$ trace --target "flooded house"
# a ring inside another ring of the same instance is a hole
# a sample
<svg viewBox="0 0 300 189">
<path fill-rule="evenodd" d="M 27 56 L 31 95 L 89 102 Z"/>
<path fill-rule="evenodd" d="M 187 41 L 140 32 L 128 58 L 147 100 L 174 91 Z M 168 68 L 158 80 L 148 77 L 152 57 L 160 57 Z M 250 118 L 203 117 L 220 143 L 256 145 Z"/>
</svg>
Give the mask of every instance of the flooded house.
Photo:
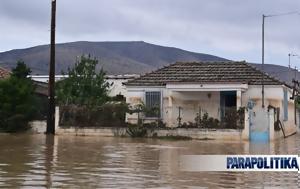
<svg viewBox="0 0 300 189">
<path fill-rule="evenodd" d="M 226 61 L 224 62 L 179 62 L 162 68 L 129 81 L 125 84 L 127 91 L 126 101 L 133 107 L 142 104 L 147 108 L 157 107 L 159 111 L 155 114 L 145 114 L 142 119 L 146 122 L 150 122 L 160 120 L 165 123 L 167 127 L 175 127 L 193 123 L 197 120 L 197 117 L 205 115 L 212 119 L 224 121 L 229 110 L 243 110 L 244 119 L 242 123 L 241 133 L 243 139 L 250 140 L 271 140 L 296 133 L 298 120 L 296 114 L 296 106 L 292 98 L 293 88 L 287 84 L 262 72 L 245 62 L 240 62 Z M 131 123 L 137 123 L 140 115 L 134 114 L 127 114 L 127 121 Z"/>
</svg>

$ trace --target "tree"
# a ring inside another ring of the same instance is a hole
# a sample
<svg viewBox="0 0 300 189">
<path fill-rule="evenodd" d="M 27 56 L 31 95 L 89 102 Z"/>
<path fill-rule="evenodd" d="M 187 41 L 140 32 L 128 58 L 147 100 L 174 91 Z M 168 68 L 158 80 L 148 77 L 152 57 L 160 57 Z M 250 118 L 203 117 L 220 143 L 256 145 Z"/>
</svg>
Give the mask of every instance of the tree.
<svg viewBox="0 0 300 189">
<path fill-rule="evenodd" d="M 28 74 L 29 76 L 31 72 L 30 68 L 28 68 L 24 62 L 24 61 L 21 60 L 17 62 L 17 64 L 16 69 L 15 67 L 12 71 L 12 76 L 18 78 L 23 79 L 27 78 Z"/>
<path fill-rule="evenodd" d="M 97 64 L 98 66 L 98 60 L 93 59 L 89 56 L 81 56 L 80 61 L 76 61 L 74 68 L 68 69 L 67 78 L 57 83 L 56 94 L 58 101 L 60 105 L 70 105 L 85 106 L 90 108 L 100 106 L 104 104 L 109 99 L 108 94 L 109 87 L 111 86 L 105 79 L 106 74 L 101 67 L 100 71 L 97 74 L 96 69 Z"/>
<path fill-rule="evenodd" d="M 36 110 L 35 104 L 36 100 L 34 94 L 35 87 L 31 79 L 26 76 L 31 72 L 24 62 L 20 61 L 17 64 L 16 68 L 12 70 L 12 74 L 8 79 L 2 80 L 0 82 L 0 130 L 7 132 L 15 132 L 25 130 L 29 128 L 28 123 L 34 117 Z"/>
</svg>

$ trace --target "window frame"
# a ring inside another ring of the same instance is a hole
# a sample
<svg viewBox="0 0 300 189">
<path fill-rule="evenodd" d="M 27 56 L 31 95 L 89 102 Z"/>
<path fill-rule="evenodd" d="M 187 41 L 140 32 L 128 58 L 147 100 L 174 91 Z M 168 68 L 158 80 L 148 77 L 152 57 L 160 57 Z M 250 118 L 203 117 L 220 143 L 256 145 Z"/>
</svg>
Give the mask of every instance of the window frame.
<svg viewBox="0 0 300 189">
<path fill-rule="evenodd" d="M 147 108 L 147 93 L 155 92 L 156 94 L 156 92 L 159 93 L 160 99 L 159 97 L 160 101 L 159 110 L 159 115 L 157 116 L 149 116 L 145 114 L 145 118 L 148 119 L 162 119 L 162 110 L 163 98 L 162 91 L 160 90 L 146 90 L 144 93 L 144 103 Z"/>
</svg>

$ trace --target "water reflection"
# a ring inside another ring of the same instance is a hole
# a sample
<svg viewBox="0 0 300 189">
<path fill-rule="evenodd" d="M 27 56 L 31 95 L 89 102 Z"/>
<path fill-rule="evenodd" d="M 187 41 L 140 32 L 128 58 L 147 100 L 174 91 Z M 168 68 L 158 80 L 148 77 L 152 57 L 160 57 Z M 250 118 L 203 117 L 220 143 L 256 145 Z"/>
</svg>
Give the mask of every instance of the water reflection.
<svg viewBox="0 0 300 189">
<path fill-rule="evenodd" d="M 300 149 L 298 144 L 300 135 L 293 136 L 285 140 L 269 143 L 230 142 L 204 141 L 173 141 L 142 139 L 114 138 L 63 136 L 47 137 L 43 135 L 0 135 L 0 188 L 32 188 L 36 187 L 41 188 L 199 188 L 203 187 L 214 188 L 260 188 L 264 187 L 293 188 L 299 188 L 299 177 L 297 173 L 290 172 L 282 173 L 253 173 L 223 172 L 183 172 L 179 170 L 178 162 L 181 155 L 220 154 L 299 154 Z"/>
</svg>

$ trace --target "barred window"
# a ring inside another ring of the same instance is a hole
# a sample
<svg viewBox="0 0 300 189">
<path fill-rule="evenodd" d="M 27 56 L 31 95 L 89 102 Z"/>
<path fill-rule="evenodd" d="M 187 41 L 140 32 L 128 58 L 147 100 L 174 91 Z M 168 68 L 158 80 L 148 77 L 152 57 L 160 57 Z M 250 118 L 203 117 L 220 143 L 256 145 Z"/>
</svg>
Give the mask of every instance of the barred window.
<svg viewBox="0 0 300 189">
<path fill-rule="evenodd" d="M 145 96 L 146 106 L 146 111 L 145 113 L 146 117 L 151 117 L 160 118 L 161 99 L 161 92 L 157 91 L 153 92 L 146 92 Z"/>
</svg>

